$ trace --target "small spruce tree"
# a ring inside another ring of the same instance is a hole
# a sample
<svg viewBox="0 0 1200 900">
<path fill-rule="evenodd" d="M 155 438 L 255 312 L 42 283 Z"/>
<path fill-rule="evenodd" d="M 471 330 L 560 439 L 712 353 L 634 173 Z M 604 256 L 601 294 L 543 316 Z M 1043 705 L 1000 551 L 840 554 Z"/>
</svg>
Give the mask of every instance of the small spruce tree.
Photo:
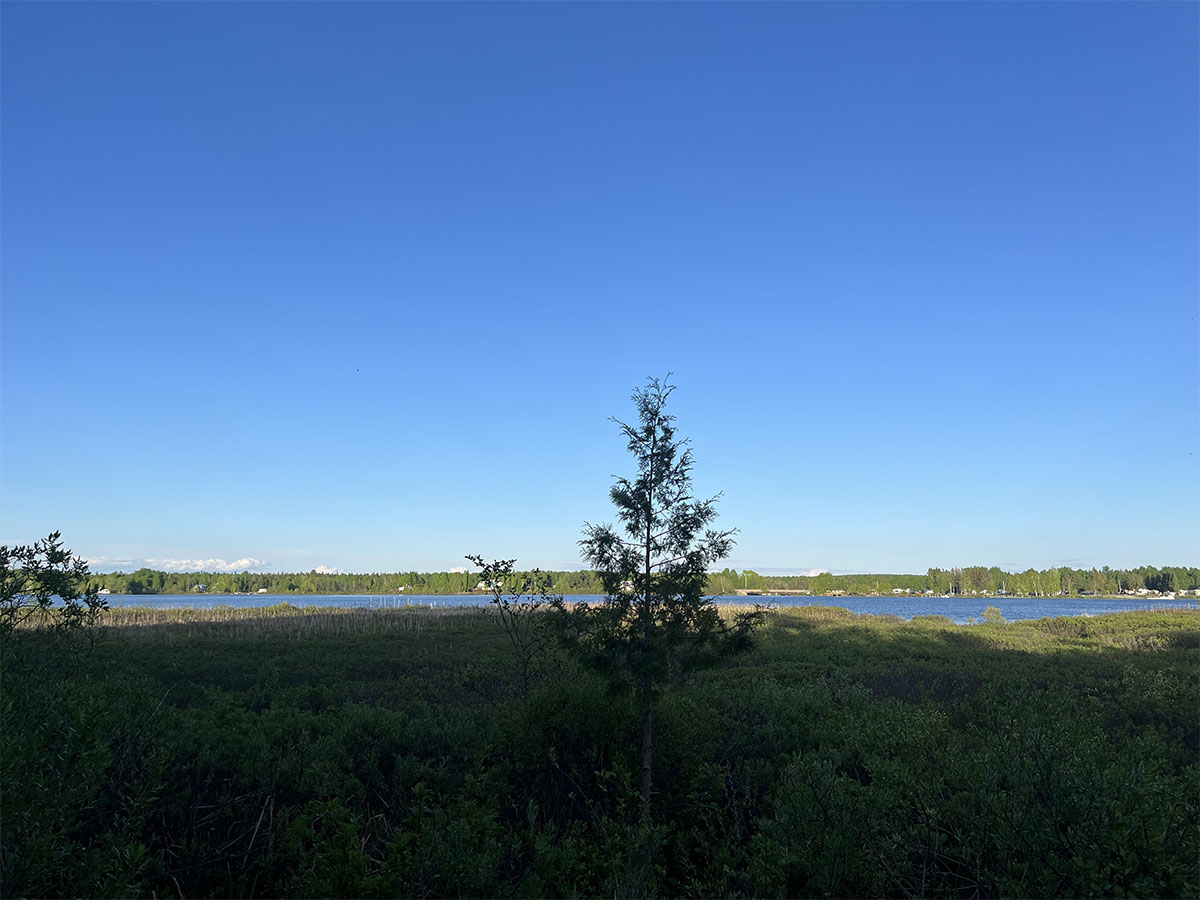
<svg viewBox="0 0 1200 900">
<path fill-rule="evenodd" d="M 649 821 L 652 790 L 653 713 L 656 691 L 679 672 L 716 662 L 748 646 L 752 628 L 762 619 L 759 607 L 725 621 L 705 590 L 708 569 L 731 552 L 735 530 L 714 530 L 716 497 L 698 501 L 692 494 L 692 454 L 687 440 L 677 437 L 673 417 L 663 410 L 675 387 L 654 377 L 632 395 L 639 419 L 635 425 L 613 420 L 620 428 L 636 461 L 636 475 L 617 479 L 610 493 L 621 526 L 585 524 L 581 546 L 583 559 L 600 574 L 606 597 L 601 603 L 568 605 L 560 598 L 551 603 L 568 644 L 583 661 L 635 692 L 642 720 L 640 786 L 643 821 Z"/>
</svg>

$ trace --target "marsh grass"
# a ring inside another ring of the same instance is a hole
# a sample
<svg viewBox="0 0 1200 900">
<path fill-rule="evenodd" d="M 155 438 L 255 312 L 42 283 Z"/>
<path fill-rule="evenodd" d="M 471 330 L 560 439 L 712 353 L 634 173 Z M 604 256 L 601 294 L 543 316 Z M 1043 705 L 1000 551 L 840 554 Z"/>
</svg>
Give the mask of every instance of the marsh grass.
<svg viewBox="0 0 1200 900">
<path fill-rule="evenodd" d="M 910 635 L 941 635 L 951 640 L 973 639 L 994 647 L 1037 653 L 1056 653 L 1072 649 L 1096 652 L 1106 648 L 1131 650 L 1200 649 L 1200 610 L 1169 608 L 1087 617 L 1059 617 L 1013 622 L 995 621 L 959 625 L 943 615 L 917 616 L 907 621 L 893 615 L 857 613 L 835 606 L 803 606 L 799 607 L 769 607 L 763 635 L 806 629 L 867 629 L 880 641 Z M 96 625 L 108 631 L 145 640 L 171 642 L 201 637 L 214 638 L 304 637 L 322 634 L 444 633 L 448 630 L 487 633 L 497 614 L 491 606 L 385 607 L 381 608 L 296 606 L 284 602 L 270 607 L 247 608 L 224 605 L 204 608 L 113 607 L 102 612 Z M 722 619 L 729 622 L 747 607 L 741 604 L 717 604 Z M 36 628 L 54 624 L 53 611 L 32 617 L 24 627 Z"/>
<path fill-rule="evenodd" d="M 239 607 L 226 605 L 198 608 L 164 608 L 125 606 L 108 608 L 101 613 L 97 623 L 99 627 L 130 638 L 169 643 L 196 638 L 223 638 L 303 637 L 321 634 L 367 634 L 395 632 L 440 633 L 449 628 L 459 630 L 473 623 L 492 623 L 497 613 L 491 606 L 409 606 L 376 608 L 297 606 L 285 602 L 267 607 Z M 854 613 L 842 608 L 813 606 L 769 609 L 772 616 L 808 623 L 859 622 L 901 622 L 899 618 Z M 730 623 L 748 608 L 742 604 L 725 603 L 716 605 L 722 619 Z M 29 628 L 52 623 L 54 616 L 52 612 L 30 620 Z"/>
<path fill-rule="evenodd" d="M 50 671 L 55 635 L 26 631 L 13 639 L 28 652 L 5 654 L 0 749 L 4 820 L 0 889 L 2 896 L 601 896 L 639 889 L 662 896 L 1198 896 L 1199 859 L 1200 611 L 1176 610 L 966 625 L 932 616 L 906 622 L 827 606 L 772 609 L 751 652 L 726 665 L 696 672 L 660 697 L 656 754 L 660 754 L 655 865 L 634 879 L 618 865 L 639 840 L 635 709 L 586 671 L 554 668 L 526 694 L 506 674 L 509 645 L 491 607 L 351 609 L 279 606 L 265 608 L 155 609 L 122 606 L 105 612 L 99 641 L 66 678 Z"/>
<path fill-rule="evenodd" d="M 172 642 L 204 637 L 212 639 L 282 637 L 300 638 L 324 634 L 372 634 L 394 632 L 422 633 L 444 631 L 449 624 L 491 617 L 491 610 L 483 607 L 410 607 L 388 608 L 300 607 L 285 603 L 269 607 L 243 608 L 222 605 L 208 608 L 163 609 L 123 606 L 104 611 L 100 625 L 118 634 L 143 640 Z"/>
</svg>

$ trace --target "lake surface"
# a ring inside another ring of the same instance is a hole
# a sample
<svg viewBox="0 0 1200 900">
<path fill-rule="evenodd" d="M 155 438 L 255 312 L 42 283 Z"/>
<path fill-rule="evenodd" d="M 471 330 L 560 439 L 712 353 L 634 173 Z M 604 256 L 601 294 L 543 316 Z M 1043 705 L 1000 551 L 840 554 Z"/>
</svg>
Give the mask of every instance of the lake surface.
<svg viewBox="0 0 1200 900">
<path fill-rule="evenodd" d="M 795 596 L 717 597 L 718 603 L 749 606 L 757 602 L 785 607 L 812 606 L 836 606 L 858 613 L 895 615 L 907 620 L 917 615 L 943 615 L 963 625 L 971 618 L 981 618 L 984 608 L 991 605 L 998 607 L 1006 619 L 1015 621 L 1058 616 L 1091 616 L 1122 611 L 1162 608 L 1198 608 L 1195 598 L 1171 600 L 1129 597 L 1115 598 L 957 598 L 894 595 L 877 597 L 799 597 Z M 127 595 L 105 594 L 110 606 L 142 606 L 152 608 L 211 608 L 223 605 L 246 608 L 260 608 L 286 603 L 299 607 L 339 607 L 377 608 L 485 606 L 491 601 L 488 595 L 280 595 L 266 594 L 244 595 L 217 594 L 161 595 Z M 577 595 L 567 599 L 594 603 L 604 599 L 598 595 Z"/>
</svg>

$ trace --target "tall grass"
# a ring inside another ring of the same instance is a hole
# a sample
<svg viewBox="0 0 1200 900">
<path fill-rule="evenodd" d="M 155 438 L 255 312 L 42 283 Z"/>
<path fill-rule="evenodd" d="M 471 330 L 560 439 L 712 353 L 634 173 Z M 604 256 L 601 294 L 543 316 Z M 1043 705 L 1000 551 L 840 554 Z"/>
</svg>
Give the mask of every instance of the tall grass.
<svg viewBox="0 0 1200 900">
<path fill-rule="evenodd" d="M 326 608 L 281 605 L 264 608 L 159 609 L 123 607 L 104 612 L 101 639 L 84 654 L 54 634 L 16 633 L 0 658 L 1 896 L 597 896 L 621 894 L 648 839 L 640 828 L 638 709 L 609 691 L 605 680 L 555 657 L 524 691 L 492 607 Z M 1200 612 L 1182 610 L 963 625 L 934 617 L 906 622 L 829 607 L 784 607 L 768 615 L 754 652 L 665 688 L 656 709 L 656 816 L 662 816 L 649 892 L 662 896 L 1200 896 L 1197 834 Z"/>
<path fill-rule="evenodd" d="M 145 607 L 120 607 L 104 610 L 100 620 L 101 626 L 126 636 L 165 642 L 186 641 L 200 637 L 222 639 L 234 637 L 254 638 L 284 636 L 298 639 L 315 634 L 372 634 L 393 631 L 420 633 L 427 630 L 443 630 L 447 624 L 491 615 L 491 610 L 484 607 L 411 607 L 389 608 L 299 607 L 284 603 L 269 607 L 245 608 L 224 605 L 208 608 L 156 609 Z"/>
<path fill-rule="evenodd" d="M 296 638 L 325 634 L 361 635 L 406 632 L 417 634 L 467 629 L 496 615 L 492 606 L 314 607 L 283 603 L 272 606 L 252 608 L 223 605 L 205 608 L 159 608 L 124 606 L 101 610 L 95 628 L 139 640 L 169 643 L 199 639 L 254 638 Z M 971 633 L 995 647 L 1042 653 L 1077 648 L 1165 649 L 1170 646 L 1200 648 L 1200 611 L 1174 608 L 1115 613 L 1092 617 L 1060 617 L 1014 622 L 1004 621 L 959 625 L 944 616 L 918 616 L 908 622 L 892 615 L 857 613 L 835 606 L 768 607 L 767 626 L 836 628 L 868 628 L 878 636 L 936 632 Z M 21 624 L 22 630 L 52 627 L 57 619 L 56 610 L 41 611 Z M 721 618 L 730 621 L 747 608 L 741 603 L 718 603 Z"/>
</svg>

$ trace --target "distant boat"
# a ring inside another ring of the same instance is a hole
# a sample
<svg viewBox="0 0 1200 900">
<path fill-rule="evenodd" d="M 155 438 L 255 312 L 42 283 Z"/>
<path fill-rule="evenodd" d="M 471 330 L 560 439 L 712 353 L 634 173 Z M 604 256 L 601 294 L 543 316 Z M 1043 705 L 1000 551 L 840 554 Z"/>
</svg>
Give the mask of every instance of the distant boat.
<svg viewBox="0 0 1200 900">
<path fill-rule="evenodd" d="M 103 588 L 98 591 L 98 594 L 103 595 L 109 595 L 113 592 L 107 588 Z"/>
</svg>

